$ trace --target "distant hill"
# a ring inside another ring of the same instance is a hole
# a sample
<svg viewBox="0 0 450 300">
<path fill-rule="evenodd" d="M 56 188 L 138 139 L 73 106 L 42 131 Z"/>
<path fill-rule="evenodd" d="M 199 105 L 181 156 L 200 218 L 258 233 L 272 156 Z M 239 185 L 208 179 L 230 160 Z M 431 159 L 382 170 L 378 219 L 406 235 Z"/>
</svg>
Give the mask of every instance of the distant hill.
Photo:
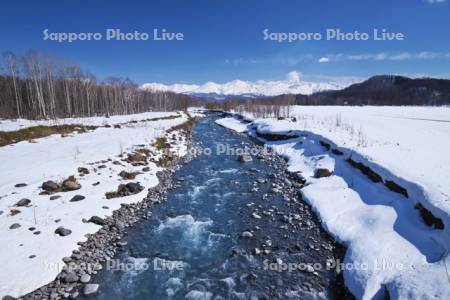
<svg viewBox="0 0 450 300">
<path fill-rule="evenodd" d="M 308 105 L 450 105 L 450 80 L 444 79 L 423 78 L 413 79 L 401 76 L 382 75 L 372 77 L 363 82 L 355 84 L 340 90 L 319 92 L 309 96 L 305 95 L 297 94 L 295 100 L 297 104 Z"/>
</svg>

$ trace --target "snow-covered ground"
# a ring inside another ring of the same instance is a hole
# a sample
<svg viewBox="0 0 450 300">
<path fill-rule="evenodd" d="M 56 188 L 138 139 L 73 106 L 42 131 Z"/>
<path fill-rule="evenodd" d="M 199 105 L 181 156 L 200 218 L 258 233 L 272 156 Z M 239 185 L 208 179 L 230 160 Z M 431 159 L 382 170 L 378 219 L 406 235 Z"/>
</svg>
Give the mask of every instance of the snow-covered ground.
<svg viewBox="0 0 450 300">
<path fill-rule="evenodd" d="M 96 232 L 101 226 L 81 221 L 96 215 L 102 217 L 110 215 L 124 203 L 132 203 L 140 201 L 146 196 L 147 189 L 158 184 L 156 173 L 159 169 L 153 161 L 148 164 L 149 170 L 143 170 L 143 166 L 133 166 L 121 160 L 120 154 L 127 155 L 137 148 L 145 148 L 155 152 L 155 158 L 158 158 L 157 150 L 152 145 L 157 137 L 164 136 L 167 129 L 185 122 L 188 117 L 183 113 L 147 113 L 138 115 L 76 119 L 76 123 L 95 125 L 123 123 L 133 120 L 142 120 L 172 115 L 177 115 L 174 119 L 141 122 L 122 125 L 120 129 L 102 127 L 87 133 L 75 134 L 65 137 L 54 135 L 36 140 L 36 143 L 20 142 L 16 144 L 0 147 L 0 234 L 1 238 L 0 257 L 0 298 L 9 295 L 16 297 L 27 293 L 53 280 L 60 270 L 62 258 L 71 254 L 74 249 L 78 248 L 77 242 L 86 240 L 85 234 Z M 49 195 L 40 195 L 42 182 L 49 180 L 60 182 L 71 175 L 75 175 L 82 188 L 75 191 L 56 193 L 62 197 L 51 201 Z M 125 197 L 106 199 L 105 193 L 117 190 L 118 184 L 128 183 L 117 174 L 123 170 L 129 172 L 142 172 L 132 182 L 138 182 L 145 187 L 143 191 L 137 194 Z M 184 138 L 174 132 L 167 136 L 172 137 L 175 133 L 174 148 L 179 155 L 186 154 L 186 144 Z M 59 226 L 72 230 L 71 234 L 63 237 L 54 233 Z M 2 129 L 20 128 L 12 121 L 4 121 Z M 78 167 L 85 167 L 91 172 L 81 178 L 77 172 Z M 16 203 L 24 198 L 31 200 L 29 205 L 17 208 Z M 69 202 L 76 195 L 82 195 L 86 199 L 76 202 Z M 33 126 L 36 122 L 18 121 L 25 126 Z M 9 229 L 14 222 L 20 224 L 19 228 Z M 26 187 L 14 187 L 20 183 L 27 183 Z M 10 210 L 17 210 L 21 212 L 12 216 Z M 59 121 L 67 124 L 73 122 L 66 119 Z"/>
<path fill-rule="evenodd" d="M 301 173 L 309 183 L 302 191 L 303 196 L 311 205 L 323 222 L 323 226 L 336 238 L 349 247 L 344 261 L 353 268 L 344 270 L 344 276 L 347 286 L 358 299 L 382 299 L 385 289 L 389 292 L 391 299 L 450 299 L 450 260 L 448 253 L 450 245 L 450 157 L 447 152 L 450 147 L 450 107 L 295 107 L 291 114 L 296 120 L 255 119 L 247 115 L 254 123 L 244 125 L 234 118 L 218 120 L 219 124 L 240 131 L 246 125 L 249 134 L 288 134 L 297 136 L 289 140 L 268 142 L 276 151 L 289 159 L 289 171 Z M 348 157 L 369 167 L 382 177 L 383 181 L 392 180 L 407 190 L 408 197 L 391 191 L 381 182 L 375 183 L 345 161 Z M 443 221 L 445 227 L 442 231 L 426 225 L 415 206 L 418 202 Z M 314 178 L 314 171 L 318 168 L 326 168 L 334 172 L 331 177 Z M 341 151 L 343 155 L 336 154 L 321 145 L 320 141 L 328 143 L 331 148 Z"/>
<path fill-rule="evenodd" d="M 155 118 L 165 117 L 177 115 L 175 112 L 147 112 L 145 113 L 127 115 L 115 115 L 108 118 L 104 117 L 69 118 L 42 120 L 14 119 L 0 119 L 0 131 L 14 131 L 40 125 L 49 126 L 59 125 L 80 124 L 88 126 L 99 126 L 120 124 L 132 121 L 137 121 Z"/>
</svg>

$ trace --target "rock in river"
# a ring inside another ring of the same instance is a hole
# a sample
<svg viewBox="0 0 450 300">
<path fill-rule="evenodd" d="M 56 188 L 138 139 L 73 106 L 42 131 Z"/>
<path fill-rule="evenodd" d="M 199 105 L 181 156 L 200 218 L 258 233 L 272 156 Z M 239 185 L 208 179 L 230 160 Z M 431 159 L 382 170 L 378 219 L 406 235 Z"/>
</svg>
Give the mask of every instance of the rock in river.
<svg viewBox="0 0 450 300">
<path fill-rule="evenodd" d="M 237 160 L 240 162 L 251 162 L 253 160 L 251 156 L 247 154 L 241 154 L 243 155 L 238 155 Z"/>
<path fill-rule="evenodd" d="M 252 233 L 248 231 L 245 231 L 241 233 L 241 237 L 245 238 L 249 238 L 253 237 L 253 234 Z"/>
</svg>

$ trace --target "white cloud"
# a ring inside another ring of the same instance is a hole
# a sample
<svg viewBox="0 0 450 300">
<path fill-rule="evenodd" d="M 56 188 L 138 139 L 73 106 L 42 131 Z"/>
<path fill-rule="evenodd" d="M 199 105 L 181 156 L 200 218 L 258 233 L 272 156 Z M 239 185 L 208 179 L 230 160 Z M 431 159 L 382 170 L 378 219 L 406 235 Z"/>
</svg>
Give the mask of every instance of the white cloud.
<svg viewBox="0 0 450 300">
<path fill-rule="evenodd" d="M 448 0 L 424 0 L 428 3 L 433 4 L 446 2 Z"/>
<path fill-rule="evenodd" d="M 342 81 L 336 82 L 329 80 L 318 82 L 310 82 L 301 80 L 302 73 L 295 71 L 291 71 L 286 76 L 286 80 L 276 80 L 270 81 L 264 80 L 250 81 L 234 80 L 223 83 L 207 82 L 203 84 L 175 84 L 167 85 L 159 83 L 146 83 L 141 86 L 142 89 L 153 90 L 172 91 L 177 93 L 194 94 L 216 94 L 224 96 L 229 95 L 241 95 L 246 94 L 272 96 L 283 94 L 311 94 L 318 91 L 340 89 L 354 83 L 354 81 Z"/>
<path fill-rule="evenodd" d="M 236 66 L 241 65 L 253 64 L 257 64 L 261 62 L 261 61 L 251 58 L 247 59 L 241 58 L 236 58 L 234 59 L 226 59 L 225 62 L 227 64 Z"/>
<path fill-rule="evenodd" d="M 287 74 L 286 79 L 291 82 L 300 82 L 300 80 L 301 72 L 293 71 L 292 71 Z"/>
<path fill-rule="evenodd" d="M 343 61 L 347 60 L 354 61 L 360 61 L 364 60 L 375 61 L 383 61 L 388 60 L 392 61 L 415 60 L 423 60 L 446 59 L 450 59 L 450 53 L 436 52 L 423 51 L 423 52 L 414 53 L 406 52 L 394 53 L 382 52 L 378 53 L 356 54 L 349 55 L 341 54 L 331 54 L 320 58 L 318 62 Z"/>
</svg>

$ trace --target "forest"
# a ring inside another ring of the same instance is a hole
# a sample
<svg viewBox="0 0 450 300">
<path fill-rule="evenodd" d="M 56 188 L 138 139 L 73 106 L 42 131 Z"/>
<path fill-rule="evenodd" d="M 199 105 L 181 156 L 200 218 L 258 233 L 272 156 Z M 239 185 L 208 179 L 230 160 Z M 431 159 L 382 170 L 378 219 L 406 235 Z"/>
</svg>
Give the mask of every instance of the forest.
<svg viewBox="0 0 450 300">
<path fill-rule="evenodd" d="M 81 117 L 101 115 L 128 114 L 150 111 L 161 111 L 184 110 L 189 106 L 190 96 L 170 92 L 152 91 L 144 91 L 128 78 L 111 77 L 101 81 L 93 74 L 84 70 L 77 64 L 58 59 L 50 55 L 32 51 L 19 55 L 8 51 L 2 54 L 0 61 L 0 118 L 48 119 L 66 117 Z"/>
</svg>

